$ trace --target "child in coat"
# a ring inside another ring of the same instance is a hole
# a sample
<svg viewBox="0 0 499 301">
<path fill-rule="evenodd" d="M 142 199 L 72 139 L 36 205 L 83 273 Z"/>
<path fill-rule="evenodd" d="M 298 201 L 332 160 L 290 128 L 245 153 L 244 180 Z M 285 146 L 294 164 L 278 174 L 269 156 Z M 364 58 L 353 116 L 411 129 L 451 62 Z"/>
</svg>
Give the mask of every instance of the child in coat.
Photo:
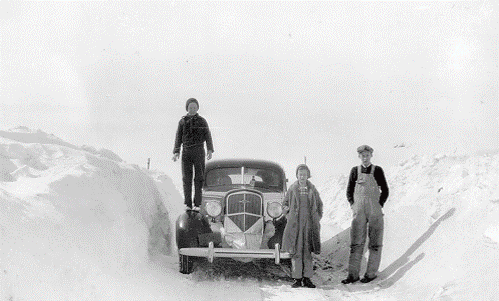
<svg viewBox="0 0 499 301">
<path fill-rule="evenodd" d="M 310 178 L 310 171 L 307 165 L 301 163 L 296 170 L 297 181 L 291 185 L 286 194 L 283 203 L 284 211 L 287 218 L 287 223 L 283 235 L 282 250 L 291 254 L 292 272 L 292 276 L 294 280 L 292 287 L 301 287 L 316 288 L 310 279 L 314 275 L 312 253 L 319 254 L 321 245 L 320 238 L 320 221 L 323 211 L 323 204 L 316 188 L 308 179 Z"/>
</svg>

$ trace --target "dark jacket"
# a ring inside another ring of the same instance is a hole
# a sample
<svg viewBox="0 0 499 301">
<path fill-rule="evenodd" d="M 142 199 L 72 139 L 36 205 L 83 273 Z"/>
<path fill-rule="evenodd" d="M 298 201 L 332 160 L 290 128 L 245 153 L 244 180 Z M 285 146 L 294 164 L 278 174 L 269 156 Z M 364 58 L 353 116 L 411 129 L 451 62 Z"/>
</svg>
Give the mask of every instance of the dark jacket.
<svg viewBox="0 0 499 301">
<path fill-rule="evenodd" d="M 374 177 L 381 191 L 379 203 L 383 207 L 389 195 L 389 190 L 383 169 L 379 166 L 375 165 Z M 358 166 L 354 166 L 351 170 L 347 187 L 347 193 L 346 191 L 347 199 L 351 205 L 354 203 L 354 196 L 353 198 L 356 183 L 358 175 Z M 361 173 L 370 174 L 373 164 L 367 167 L 367 168 L 361 165 Z"/>
<path fill-rule="evenodd" d="M 184 149 L 196 146 L 203 146 L 205 141 L 206 142 L 208 150 L 213 152 L 213 146 L 211 134 L 207 122 L 204 118 L 197 114 L 191 116 L 187 115 L 182 117 L 182 118 L 179 122 L 177 131 L 173 153 L 180 153 L 180 149 L 182 144 Z"/>
<path fill-rule="evenodd" d="M 287 192 L 283 201 L 283 207 L 288 209 L 285 212 L 287 219 L 287 223 L 283 233 L 282 250 L 290 253 L 291 254 L 295 254 L 299 246 L 297 246 L 298 232 L 300 225 L 298 225 L 299 212 L 298 211 L 300 198 L 299 185 L 298 180 L 295 183 L 291 185 Z M 310 231 L 311 247 L 311 251 L 316 254 L 319 254 L 321 250 L 320 229 L 320 219 L 322 218 L 323 210 L 323 204 L 318 192 L 314 185 L 311 182 L 307 181 L 308 191 L 308 198 L 310 202 L 310 211 L 311 223 L 308 224 L 312 227 L 304 230 Z"/>
</svg>

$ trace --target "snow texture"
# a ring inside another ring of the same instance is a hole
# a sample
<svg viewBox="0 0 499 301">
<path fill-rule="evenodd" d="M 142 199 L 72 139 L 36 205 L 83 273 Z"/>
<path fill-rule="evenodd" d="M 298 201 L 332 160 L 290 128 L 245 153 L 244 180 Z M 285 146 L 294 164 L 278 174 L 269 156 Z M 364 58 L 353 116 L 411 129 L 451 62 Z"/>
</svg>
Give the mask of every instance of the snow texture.
<svg viewBox="0 0 499 301">
<path fill-rule="evenodd" d="M 174 237 L 174 222 L 182 210 L 182 200 L 167 172 L 153 171 L 128 164 L 112 151 L 88 146 L 75 146 L 43 131 L 19 127 L 8 131 L 0 131 L 0 300 L 323 300 L 498 300 L 499 262 L 499 158 L 498 152 L 453 156 L 444 154 L 430 155 L 415 155 L 392 167 L 383 166 L 390 188 L 390 197 L 385 206 L 385 233 L 382 262 L 378 279 L 368 284 L 341 285 L 340 280 L 346 277 L 349 252 L 349 228 L 352 215 L 345 196 L 347 175 L 335 176 L 319 188 L 325 210 L 322 226 L 323 252 L 314 258 L 316 272 L 312 280 L 319 286 L 315 289 L 292 289 L 285 269 L 263 261 L 246 263 L 217 259 L 213 265 L 202 261 L 189 276 L 178 273 L 178 261 Z"/>
</svg>

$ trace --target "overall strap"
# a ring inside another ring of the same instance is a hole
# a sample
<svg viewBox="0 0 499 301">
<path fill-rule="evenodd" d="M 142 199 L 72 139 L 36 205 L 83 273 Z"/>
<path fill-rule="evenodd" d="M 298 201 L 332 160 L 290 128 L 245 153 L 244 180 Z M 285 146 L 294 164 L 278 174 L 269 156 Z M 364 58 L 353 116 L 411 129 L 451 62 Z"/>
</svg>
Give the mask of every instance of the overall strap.
<svg viewBox="0 0 499 301">
<path fill-rule="evenodd" d="M 373 164 L 371 164 L 371 172 L 369 172 L 373 175 L 374 175 L 375 165 Z"/>
</svg>

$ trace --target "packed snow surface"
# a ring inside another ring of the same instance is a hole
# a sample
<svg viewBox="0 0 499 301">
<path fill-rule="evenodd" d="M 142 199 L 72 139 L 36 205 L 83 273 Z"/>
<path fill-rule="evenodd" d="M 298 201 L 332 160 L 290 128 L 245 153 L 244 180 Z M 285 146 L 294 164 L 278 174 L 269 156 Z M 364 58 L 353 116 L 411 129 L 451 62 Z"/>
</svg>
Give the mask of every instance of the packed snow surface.
<svg viewBox="0 0 499 301">
<path fill-rule="evenodd" d="M 317 183 L 325 208 L 322 224 L 323 253 L 315 258 L 316 272 L 312 280 L 319 286 L 315 289 L 290 289 L 290 280 L 280 268 L 263 262 L 247 263 L 219 261 L 214 264 L 201 263 L 190 276 L 178 273 L 178 262 L 174 236 L 174 221 L 182 211 L 182 200 L 167 172 L 152 171 L 124 162 L 111 150 L 73 145 L 42 131 L 21 127 L 0 132 L 0 300 L 301 300 L 498 300 L 499 266 L 499 156 L 497 152 L 453 156 L 444 154 L 430 155 L 415 155 L 395 166 L 383 166 L 390 188 L 390 197 L 385 206 L 385 232 L 382 262 L 378 279 L 369 284 L 341 285 L 340 280 L 346 277 L 349 248 L 349 231 L 351 212 L 346 200 L 345 192 L 348 175 L 333 176 L 325 184 Z"/>
</svg>

